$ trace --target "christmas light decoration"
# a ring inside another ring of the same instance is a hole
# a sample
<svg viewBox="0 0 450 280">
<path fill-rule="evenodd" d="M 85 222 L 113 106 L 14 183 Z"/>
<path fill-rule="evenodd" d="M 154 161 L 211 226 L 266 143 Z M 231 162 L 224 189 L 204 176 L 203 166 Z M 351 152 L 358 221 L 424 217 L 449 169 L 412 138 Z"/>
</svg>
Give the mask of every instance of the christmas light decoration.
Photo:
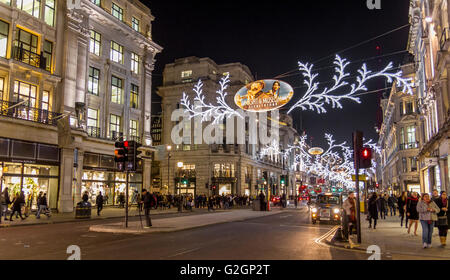
<svg viewBox="0 0 450 280">
<path fill-rule="evenodd" d="M 367 91 L 366 83 L 373 78 L 384 77 L 391 83 L 396 79 L 398 87 L 402 87 L 405 93 L 413 94 L 411 82 L 412 78 L 402 78 L 402 70 L 394 73 L 389 71 L 393 69 L 393 62 L 389 63 L 382 71 L 376 72 L 369 71 L 364 63 L 361 68 L 354 84 L 350 84 L 344 80 L 349 78 L 350 74 L 345 71 L 350 62 L 342 58 L 337 54 L 334 62 L 336 74 L 333 78 L 335 84 L 330 88 L 325 88 L 322 92 L 318 93 L 319 87 L 319 83 L 315 81 L 319 74 L 312 74 L 313 65 L 308 63 L 306 64 L 299 62 L 299 69 L 305 78 L 304 84 L 309 88 L 300 100 L 290 108 L 289 113 L 298 108 L 315 111 L 320 114 L 326 113 L 325 104 L 331 104 L 333 109 L 336 108 L 343 109 L 341 102 L 344 100 L 350 100 L 361 104 L 361 101 L 357 94 L 363 91 Z M 332 93 L 342 88 L 350 86 L 350 92 L 336 95 Z"/>
</svg>

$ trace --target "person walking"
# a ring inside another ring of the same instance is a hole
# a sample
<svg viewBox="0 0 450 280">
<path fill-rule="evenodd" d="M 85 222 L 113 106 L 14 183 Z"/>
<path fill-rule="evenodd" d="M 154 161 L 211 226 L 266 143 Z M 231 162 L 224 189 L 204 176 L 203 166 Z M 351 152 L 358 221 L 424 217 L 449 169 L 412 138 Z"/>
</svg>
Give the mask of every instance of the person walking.
<svg viewBox="0 0 450 280">
<path fill-rule="evenodd" d="M 100 216 L 100 214 L 103 208 L 104 199 L 103 198 L 102 192 L 99 192 L 99 193 L 96 198 L 97 211 L 97 215 Z"/>
<path fill-rule="evenodd" d="M 17 193 L 12 203 L 12 212 L 10 216 L 10 221 L 13 221 L 12 218 L 15 213 L 19 213 L 17 214 L 21 216 L 19 217 L 23 220 L 26 218 L 22 217 L 21 208 L 23 203 L 24 205 L 25 201 L 24 201 L 19 193 Z"/>
<path fill-rule="evenodd" d="M 260 211 L 266 211 L 265 198 L 265 196 L 261 191 L 259 195 L 260 205 Z"/>
<path fill-rule="evenodd" d="M 82 197 L 82 201 L 85 203 L 88 203 L 89 197 L 89 195 L 87 191 L 85 191 Z"/>
<path fill-rule="evenodd" d="M 349 195 L 347 199 L 343 204 L 344 214 L 344 234 L 348 239 L 348 236 L 352 235 L 353 231 L 353 228 L 356 224 L 356 204 L 355 193 L 353 192 L 349 192 Z"/>
<path fill-rule="evenodd" d="M 372 219 L 374 220 L 374 226 L 373 228 L 376 229 L 378 217 L 378 211 L 377 202 L 378 198 L 376 193 L 373 193 L 368 202 L 369 220 L 369 228 L 372 228 Z"/>
<path fill-rule="evenodd" d="M 38 200 L 37 202 L 38 206 L 38 210 L 36 214 L 36 219 L 40 219 L 40 215 L 42 212 L 46 213 L 47 207 L 47 199 L 45 194 L 42 193 L 44 192 L 40 192 L 38 196 Z"/>
<path fill-rule="evenodd" d="M 438 220 L 437 213 L 439 213 L 441 209 L 438 207 L 434 201 L 432 201 L 429 194 L 423 194 L 422 199 L 418 202 L 417 207 L 417 212 L 419 213 L 419 217 L 422 227 L 422 236 L 423 248 L 432 248 L 432 238 L 434 226 L 435 222 Z"/>
<path fill-rule="evenodd" d="M 449 215 L 448 211 L 449 205 L 448 199 L 447 192 L 443 191 L 438 199 L 434 201 L 439 208 L 440 208 L 440 212 L 437 214 L 438 218 L 436 224 L 438 228 L 441 245 L 441 247 L 445 247 L 446 246 L 446 242 L 448 231 L 448 223 Z"/>
<path fill-rule="evenodd" d="M 405 216 L 406 202 L 407 196 L 407 192 L 403 192 L 401 196 L 397 199 L 397 203 L 399 212 L 399 215 L 401 219 L 401 227 L 403 227 L 403 223 Z M 406 229 L 407 227 L 407 221 L 406 223 Z"/>
<path fill-rule="evenodd" d="M 145 211 L 145 215 L 146 225 L 144 228 L 148 228 L 152 227 L 152 224 L 150 215 L 150 211 L 153 206 L 154 208 L 155 200 L 155 199 L 152 194 L 151 194 L 145 189 L 143 189 L 142 194 L 142 199 L 143 207 Z"/>
<path fill-rule="evenodd" d="M 397 198 L 393 195 L 395 194 L 391 194 L 391 195 L 388 199 L 388 205 L 390 210 L 390 214 L 391 218 L 392 216 L 396 216 L 396 204 L 398 203 Z"/>
<path fill-rule="evenodd" d="M 4 214 L 4 219 L 6 222 L 7 218 L 8 207 L 11 203 L 11 201 L 9 195 L 8 188 L 5 188 L 3 192 L 1 194 L 0 204 L 1 203 L 0 221 Z"/>
<path fill-rule="evenodd" d="M 407 199 L 406 206 L 406 212 L 408 219 L 410 222 L 408 229 L 408 234 L 410 234 L 411 228 L 413 224 L 415 224 L 415 228 L 414 235 L 417 236 L 417 231 L 419 218 L 419 214 L 417 210 L 417 207 L 419 200 L 418 196 L 416 192 L 413 192 L 411 196 Z"/>
</svg>

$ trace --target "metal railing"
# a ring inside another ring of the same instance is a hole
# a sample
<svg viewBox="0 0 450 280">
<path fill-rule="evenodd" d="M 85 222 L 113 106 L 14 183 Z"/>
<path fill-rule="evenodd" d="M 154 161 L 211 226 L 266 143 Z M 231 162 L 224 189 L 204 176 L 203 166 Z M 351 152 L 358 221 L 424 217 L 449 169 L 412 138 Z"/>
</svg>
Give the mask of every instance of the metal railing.
<svg viewBox="0 0 450 280">
<path fill-rule="evenodd" d="M 29 65 L 48 71 L 47 66 L 46 60 L 47 60 L 42 54 L 38 54 L 25 49 L 22 47 L 14 46 L 12 50 L 12 55 L 13 59 L 17 60 Z"/>
<path fill-rule="evenodd" d="M 410 143 L 406 143 L 402 144 L 399 145 L 400 150 L 406 150 L 413 149 L 417 149 L 419 146 L 418 142 L 414 142 Z"/>
<path fill-rule="evenodd" d="M 61 115 L 61 114 L 28 106 L 27 103 L 23 103 L 23 104 L 6 101 L 0 100 L 1 110 L 0 115 L 3 116 L 18 119 L 30 121 L 38 123 L 46 124 L 51 125 L 57 125 L 57 120 Z"/>
<path fill-rule="evenodd" d="M 98 127 L 87 127 L 87 132 L 88 136 L 95 138 L 101 138 L 101 129 Z"/>
</svg>

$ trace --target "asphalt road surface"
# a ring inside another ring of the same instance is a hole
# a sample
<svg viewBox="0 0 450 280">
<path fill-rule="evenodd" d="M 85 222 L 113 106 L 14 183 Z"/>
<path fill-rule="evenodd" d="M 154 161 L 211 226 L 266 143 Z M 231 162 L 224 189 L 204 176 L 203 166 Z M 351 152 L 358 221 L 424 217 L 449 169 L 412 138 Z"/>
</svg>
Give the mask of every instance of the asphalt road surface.
<svg viewBox="0 0 450 280">
<path fill-rule="evenodd" d="M 363 253 L 332 248 L 316 243 L 316 239 L 329 232 L 333 225 L 320 224 L 312 225 L 309 220 L 309 213 L 304 209 L 286 211 L 280 214 L 262 218 L 216 225 L 178 232 L 141 235 L 137 236 L 133 235 L 100 233 L 89 232 L 89 226 L 95 224 L 110 223 L 121 219 L 100 221 L 17 227 L 0 229 L 0 259 L 25 260 L 64 260 L 68 258 L 67 249 L 70 245 L 76 245 L 81 248 L 81 260 L 260 260 L 366 260 L 369 256 Z M 160 215 L 154 219 L 174 217 L 173 215 Z"/>
</svg>

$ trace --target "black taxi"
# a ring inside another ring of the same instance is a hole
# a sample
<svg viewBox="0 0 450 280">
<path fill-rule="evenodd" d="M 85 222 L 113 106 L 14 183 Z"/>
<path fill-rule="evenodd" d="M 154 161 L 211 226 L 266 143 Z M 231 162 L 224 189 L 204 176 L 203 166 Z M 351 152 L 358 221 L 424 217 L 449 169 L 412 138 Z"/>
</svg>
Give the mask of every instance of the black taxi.
<svg viewBox="0 0 450 280">
<path fill-rule="evenodd" d="M 342 204 L 343 206 L 342 196 L 339 194 L 327 193 L 322 194 L 318 194 L 317 198 L 315 203 L 311 205 L 310 209 L 311 215 L 311 220 L 314 225 L 318 221 L 325 221 L 337 223 L 341 223 L 342 211 Z"/>
</svg>

